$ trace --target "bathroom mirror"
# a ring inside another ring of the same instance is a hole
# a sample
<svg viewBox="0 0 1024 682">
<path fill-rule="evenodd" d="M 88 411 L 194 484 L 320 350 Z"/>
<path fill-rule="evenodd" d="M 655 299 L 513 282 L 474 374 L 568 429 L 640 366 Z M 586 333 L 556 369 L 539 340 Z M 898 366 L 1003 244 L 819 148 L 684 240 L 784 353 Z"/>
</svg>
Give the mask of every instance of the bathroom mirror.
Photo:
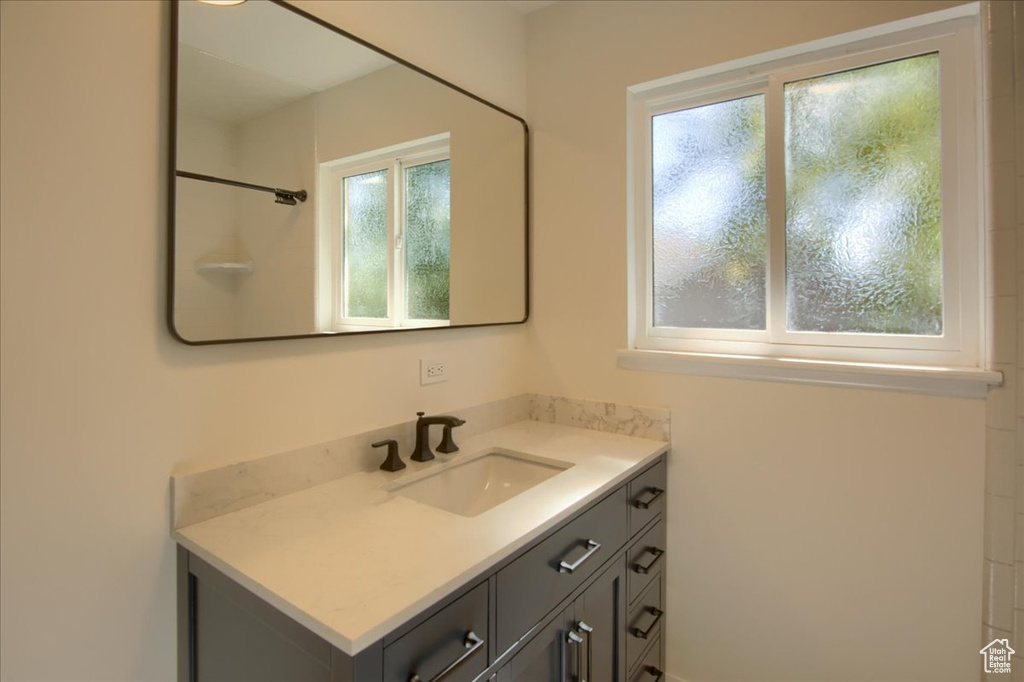
<svg viewBox="0 0 1024 682">
<path fill-rule="evenodd" d="M 527 128 L 524 120 L 279 0 L 251 0 L 232 5 L 183 0 L 174 3 L 172 26 L 170 195 L 168 316 L 171 333 L 185 343 L 200 344 L 519 323 L 527 317 Z"/>
</svg>

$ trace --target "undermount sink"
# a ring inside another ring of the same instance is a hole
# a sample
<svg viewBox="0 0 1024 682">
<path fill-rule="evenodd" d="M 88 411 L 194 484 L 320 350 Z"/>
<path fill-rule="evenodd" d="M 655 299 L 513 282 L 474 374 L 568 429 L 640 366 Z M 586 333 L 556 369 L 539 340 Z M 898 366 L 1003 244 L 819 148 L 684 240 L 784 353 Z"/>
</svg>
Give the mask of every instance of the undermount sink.
<svg viewBox="0 0 1024 682">
<path fill-rule="evenodd" d="M 385 490 L 430 506 L 468 517 L 476 516 L 528 490 L 572 466 L 570 463 L 505 451 L 494 450 L 448 465 L 410 482 L 398 482 L 385 486 Z"/>
</svg>

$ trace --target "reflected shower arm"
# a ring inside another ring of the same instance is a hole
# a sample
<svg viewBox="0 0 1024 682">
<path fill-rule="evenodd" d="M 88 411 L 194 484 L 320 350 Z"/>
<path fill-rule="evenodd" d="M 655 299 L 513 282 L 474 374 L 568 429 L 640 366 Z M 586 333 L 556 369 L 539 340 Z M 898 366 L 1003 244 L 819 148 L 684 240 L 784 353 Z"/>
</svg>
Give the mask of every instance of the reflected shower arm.
<svg viewBox="0 0 1024 682">
<path fill-rule="evenodd" d="M 260 191 L 269 192 L 275 194 L 275 203 L 294 206 L 297 202 L 305 202 L 308 196 L 306 190 L 299 190 L 295 191 L 263 186 L 196 173 L 178 170 L 176 173 L 177 177 L 199 180 Z"/>
</svg>

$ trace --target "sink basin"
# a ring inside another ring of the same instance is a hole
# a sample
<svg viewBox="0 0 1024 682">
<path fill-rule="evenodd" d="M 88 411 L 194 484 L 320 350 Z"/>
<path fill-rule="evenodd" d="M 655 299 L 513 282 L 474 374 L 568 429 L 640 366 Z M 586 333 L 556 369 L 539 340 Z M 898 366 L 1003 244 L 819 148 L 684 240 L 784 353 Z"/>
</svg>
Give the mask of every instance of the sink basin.
<svg viewBox="0 0 1024 682">
<path fill-rule="evenodd" d="M 386 490 L 416 501 L 467 517 L 476 516 L 518 495 L 569 468 L 573 464 L 507 451 L 491 451 L 469 458 L 464 461 L 446 465 L 434 472 L 407 483 L 401 482 L 385 486 Z"/>
</svg>

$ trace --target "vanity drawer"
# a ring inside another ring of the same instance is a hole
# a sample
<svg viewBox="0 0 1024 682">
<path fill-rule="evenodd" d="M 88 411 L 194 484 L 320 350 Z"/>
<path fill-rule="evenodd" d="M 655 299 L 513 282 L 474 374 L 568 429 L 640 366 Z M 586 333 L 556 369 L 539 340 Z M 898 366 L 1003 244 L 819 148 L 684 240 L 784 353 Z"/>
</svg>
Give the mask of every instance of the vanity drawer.
<svg viewBox="0 0 1024 682">
<path fill-rule="evenodd" d="M 622 486 L 595 506 L 548 537 L 497 573 L 497 651 L 499 655 L 505 651 L 557 604 L 585 581 L 594 571 L 618 552 L 627 539 L 626 487 Z"/>
<path fill-rule="evenodd" d="M 629 679 L 632 682 L 664 682 L 665 676 L 663 671 L 662 650 L 660 639 L 654 643 L 645 655 L 641 664 Z"/>
<path fill-rule="evenodd" d="M 666 535 L 666 526 L 665 521 L 661 520 L 641 537 L 627 552 L 628 601 L 631 605 L 660 570 L 661 566 L 665 559 Z"/>
<path fill-rule="evenodd" d="M 663 512 L 665 504 L 666 478 L 667 473 L 666 462 L 663 458 L 659 463 L 642 473 L 629 483 L 629 531 L 631 536 L 641 529 L 656 517 Z"/>
<path fill-rule="evenodd" d="M 626 670 L 632 670 L 637 661 L 649 644 L 659 636 L 662 626 L 663 608 L 660 576 L 656 576 L 631 610 L 626 625 Z"/>
<path fill-rule="evenodd" d="M 409 682 L 416 676 L 424 682 L 433 679 L 452 666 L 459 664 L 443 679 L 447 682 L 468 682 L 474 679 L 488 667 L 487 639 L 488 633 L 488 591 L 486 581 L 420 624 L 384 649 L 384 682 Z"/>
</svg>

